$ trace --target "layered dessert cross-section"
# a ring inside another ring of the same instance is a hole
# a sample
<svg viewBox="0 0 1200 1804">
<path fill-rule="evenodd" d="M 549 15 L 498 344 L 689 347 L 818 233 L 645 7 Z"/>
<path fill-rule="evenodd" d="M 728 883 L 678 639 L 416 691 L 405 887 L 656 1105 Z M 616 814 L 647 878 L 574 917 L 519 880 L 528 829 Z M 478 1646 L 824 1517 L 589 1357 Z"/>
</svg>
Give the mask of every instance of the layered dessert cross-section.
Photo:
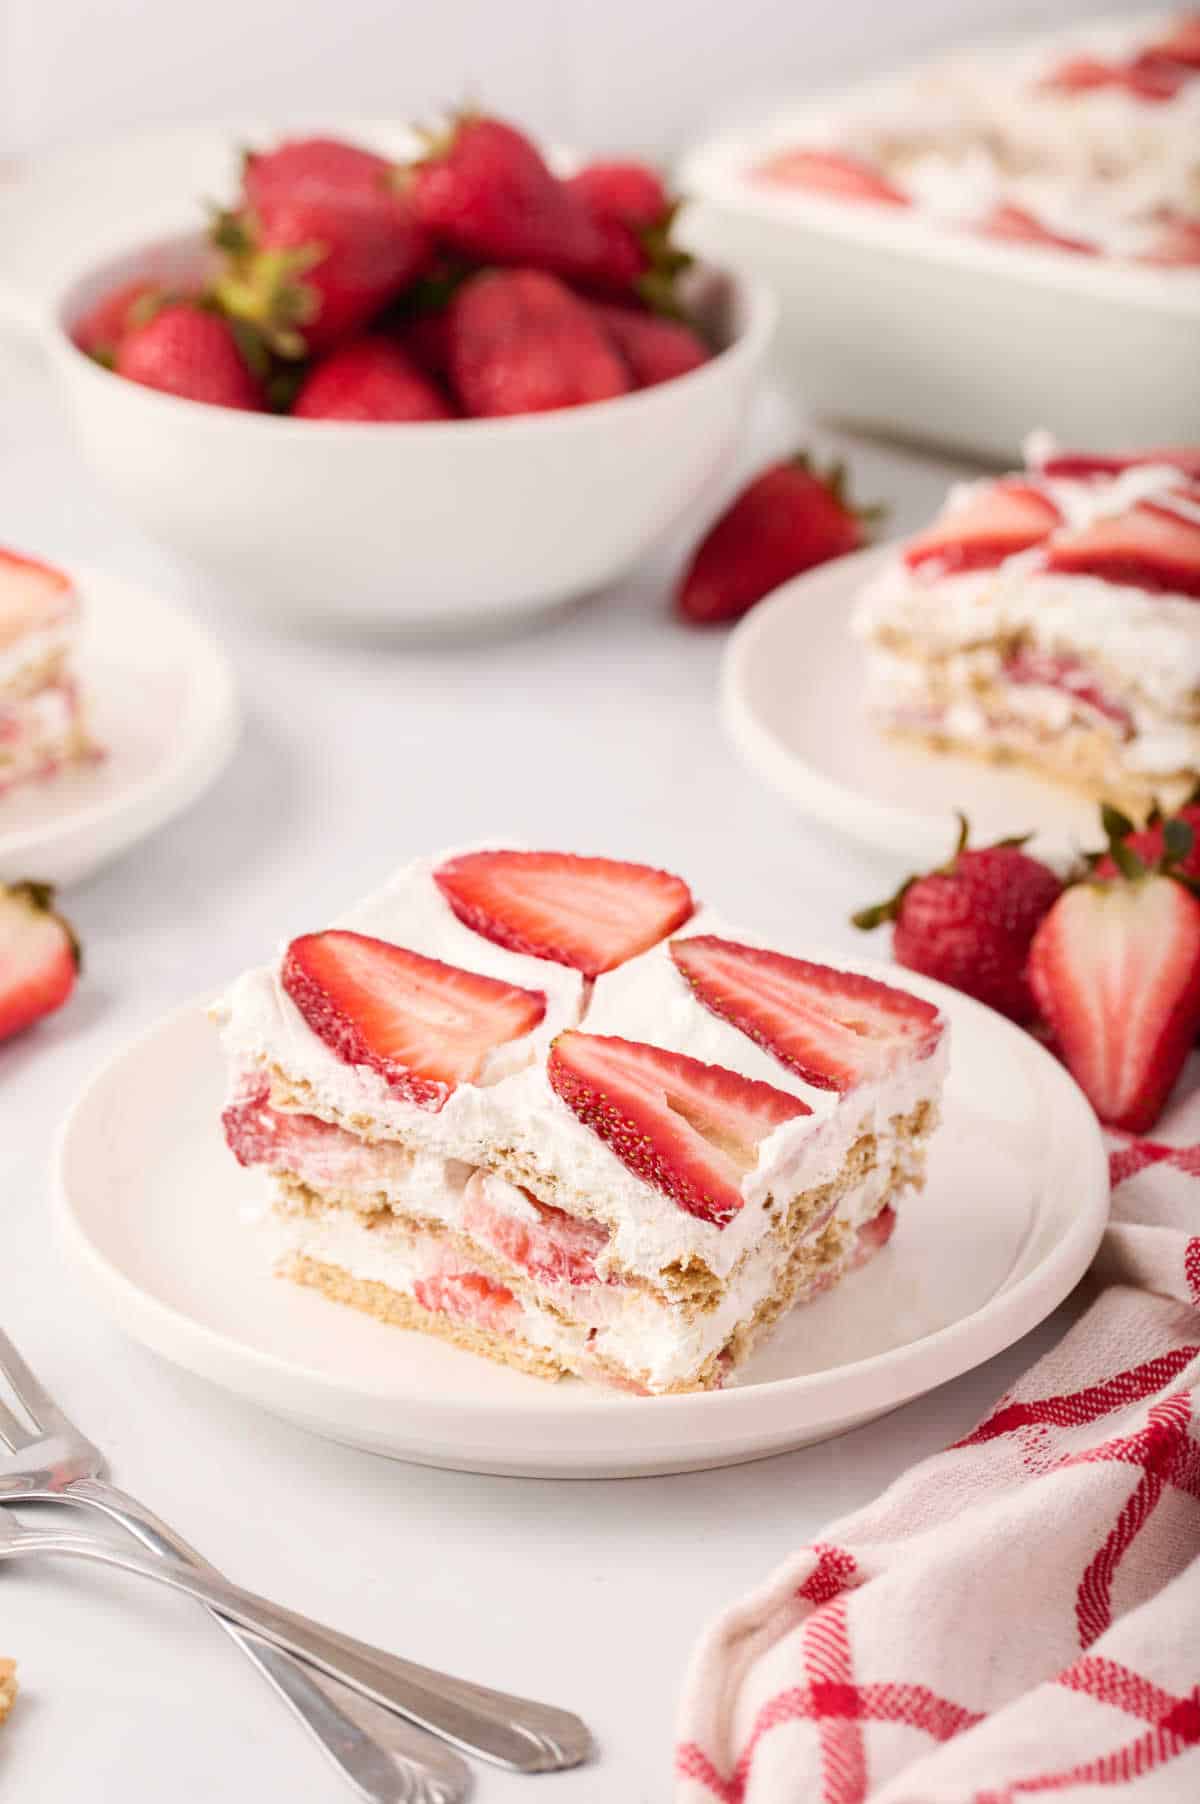
<svg viewBox="0 0 1200 1804">
<path fill-rule="evenodd" d="M 1200 448 L 1094 455 L 1060 451 L 1045 434 L 1034 434 L 1023 472 L 955 487 L 934 525 L 902 544 L 861 593 L 852 624 L 867 653 L 868 705 L 883 727 L 941 749 L 1024 762 L 1043 774 L 1138 809 L 1183 800 L 1200 780 Z"/>
<path fill-rule="evenodd" d="M 24 782 L 47 777 L 95 754 L 86 730 L 78 686 L 71 666 L 79 619 L 79 601 L 69 578 L 58 569 L 0 547 L 0 795 Z"/>
<path fill-rule="evenodd" d="M 932 1004 L 888 983 L 771 951 L 698 907 L 682 879 L 649 867 L 569 854 L 489 848 L 415 862 L 333 928 L 294 939 L 271 966 L 245 974 L 216 1007 L 231 1073 L 223 1128 L 235 1157 L 267 1174 L 272 1253 L 282 1274 L 400 1327 L 421 1329 L 548 1379 L 570 1374 L 646 1394 L 718 1387 L 785 1309 L 826 1289 L 888 1240 L 899 1200 L 920 1186 L 946 1065 L 946 1023 Z"/>
</svg>

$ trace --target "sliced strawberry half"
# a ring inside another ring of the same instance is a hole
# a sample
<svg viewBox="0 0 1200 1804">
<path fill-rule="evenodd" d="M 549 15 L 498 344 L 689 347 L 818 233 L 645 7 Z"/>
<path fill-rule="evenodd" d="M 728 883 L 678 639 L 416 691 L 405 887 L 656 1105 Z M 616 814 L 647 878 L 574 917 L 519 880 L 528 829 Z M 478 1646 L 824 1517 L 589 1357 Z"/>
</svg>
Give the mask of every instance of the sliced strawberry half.
<svg viewBox="0 0 1200 1804">
<path fill-rule="evenodd" d="M 978 491 L 965 504 L 944 514 L 926 531 L 909 540 L 903 552 L 906 563 L 913 568 L 936 563 L 943 574 L 997 566 L 1007 558 L 1040 543 L 1063 519 L 1051 497 L 1031 484 L 1016 480 L 1001 480 Z"/>
<path fill-rule="evenodd" d="M 0 1042 L 22 1031 L 62 1006 L 73 992 L 80 964 L 80 948 L 68 923 L 53 910 L 53 889 L 45 883 L 27 881 L 9 885 L 0 884 Z"/>
<path fill-rule="evenodd" d="M 511 1290 L 482 1273 L 463 1268 L 448 1267 L 414 1281 L 414 1294 L 418 1303 L 429 1312 L 444 1314 L 490 1333 L 508 1334 L 512 1332 L 523 1312 Z"/>
<path fill-rule="evenodd" d="M 51 627 L 73 617 L 75 610 L 74 591 L 70 579 L 61 571 L 40 561 L 0 547 L 0 650 L 14 643 L 27 633 Z"/>
<path fill-rule="evenodd" d="M 1054 572 L 1090 575 L 1114 583 L 1200 598 L 1200 520 L 1158 502 L 1143 501 L 1121 514 L 1096 520 L 1088 526 L 1058 536 L 1047 551 L 1046 568 Z"/>
<path fill-rule="evenodd" d="M 1026 209 L 1008 203 L 996 205 L 984 218 L 976 229 L 982 236 L 1014 242 L 1023 242 L 1085 255 L 1096 255 L 1098 246 L 1088 241 L 1056 233 Z"/>
<path fill-rule="evenodd" d="M 797 187 L 848 200 L 902 207 L 910 205 L 909 197 L 869 162 L 851 155 L 814 149 L 798 148 L 777 153 L 755 166 L 751 172 L 753 180 L 783 187 Z"/>
<path fill-rule="evenodd" d="M 1054 453 L 1039 466 L 1046 477 L 1079 480 L 1115 476 L 1135 467 L 1162 465 L 1172 467 L 1193 478 L 1200 479 L 1200 446 L 1147 448 L 1143 450 L 1106 454 L 1066 451 Z"/>
<path fill-rule="evenodd" d="M 676 966 L 704 1007 L 745 1034 L 797 1075 L 819 1088 L 843 1091 L 890 1072 L 904 1059 L 932 1054 L 943 1029 L 936 1007 L 909 993 L 868 977 L 711 936 L 698 936 L 674 941 L 669 950 Z"/>
<path fill-rule="evenodd" d="M 576 968 L 592 979 L 653 946 L 683 924 L 694 911 L 693 897 L 683 880 L 660 869 L 612 860 L 557 853 L 504 851 L 470 852 L 448 860 L 433 875 L 455 915 L 474 932 L 510 950 Z"/>
<path fill-rule="evenodd" d="M 383 940 L 346 930 L 331 930 L 294 939 L 283 958 L 283 987 L 315 1034 L 347 1063 L 379 1072 L 395 1096 L 425 1108 L 438 1110 L 458 1084 L 475 1080 L 492 1050 L 529 1032 L 545 1017 L 545 995 L 443 963 Z"/>
<path fill-rule="evenodd" d="M 597 1283 L 596 1257 L 611 1237 L 604 1224 L 571 1215 L 480 1169 L 470 1177 L 463 1193 L 462 1224 L 464 1232 L 528 1272 L 541 1283 L 575 1286 Z M 511 1197 L 513 1206 L 505 1207 L 506 1199 Z"/>
<path fill-rule="evenodd" d="M 741 1178 L 756 1165 L 759 1143 L 784 1123 L 812 1113 L 801 1099 L 717 1066 L 647 1044 L 571 1031 L 557 1036 L 546 1068 L 552 1088 L 585 1126 L 595 1132 L 633 1174 L 670 1198 L 683 1211 L 722 1228 L 742 1209 Z"/>
<path fill-rule="evenodd" d="M 1146 1132 L 1156 1121 L 1200 1029 L 1200 902 L 1175 878 L 1155 873 L 1132 880 L 1077 884 L 1066 891 L 1044 919 L 1032 943 L 1029 971 L 1033 990 L 1064 1060 L 1104 1123 L 1134 1133 Z"/>
</svg>

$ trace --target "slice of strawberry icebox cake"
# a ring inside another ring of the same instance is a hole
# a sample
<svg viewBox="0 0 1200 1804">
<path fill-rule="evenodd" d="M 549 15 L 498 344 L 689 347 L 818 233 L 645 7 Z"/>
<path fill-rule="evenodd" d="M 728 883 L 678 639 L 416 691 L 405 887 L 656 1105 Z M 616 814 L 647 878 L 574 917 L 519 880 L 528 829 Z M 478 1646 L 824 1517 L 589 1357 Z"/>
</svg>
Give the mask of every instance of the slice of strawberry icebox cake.
<svg viewBox="0 0 1200 1804">
<path fill-rule="evenodd" d="M 1140 811 L 1156 800 L 1170 806 L 1189 796 L 1200 778 L 1200 446 L 1099 455 L 1061 451 L 1045 432 L 1030 437 L 1023 472 L 956 486 L 932 526 L 903 543 L 861 592 L 852 624 L 867 653 L 868 704 L 883 726 L 933 747 L 1016 761 Z"/>
<path fill-rule="evenodd" d="M 235 1157 L 269 1176 L 268 1234 L 281 1273 L 403 1328 L 418 1328 L 547 1379 L 569 1374 L 647 1394 L 718 1387 L 783 1310 L 827 1288 L 888 1240 L 898 1200 L 922 1184 L 925 1147 L 936 1122 L 947 1054 L 945 1021 L 935 1007 L 897 986 L 771 951 L 697 906 L 685 882 L 661 870 L 601 858 L 493 847 L 414 862 L 333 928 L 295 938 L 272 965 L 243 975 L 216 1007 L 231 1071 L 223 1128 Z"/>
<path fill-rule="evenodd" d="M 80 698 L 71 663 L 79 622 L 79 600 L 68 576 L 47 564 L 0 547 L 0 795 L 31 779 L 45 777 L 94 755 L 95 749 L 86 732 Z"/>
</svg>

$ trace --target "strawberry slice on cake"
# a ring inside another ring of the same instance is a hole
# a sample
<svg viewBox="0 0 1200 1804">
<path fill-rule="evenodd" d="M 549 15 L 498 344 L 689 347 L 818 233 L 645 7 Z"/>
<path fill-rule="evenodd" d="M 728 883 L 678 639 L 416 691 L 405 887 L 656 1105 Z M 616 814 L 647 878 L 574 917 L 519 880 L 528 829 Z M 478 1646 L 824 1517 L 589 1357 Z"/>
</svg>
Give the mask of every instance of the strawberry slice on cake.
<svg viewBox="0 0 1200 1804">
<path fill-rule="evenodd" d="M 933 749 L 1025 763 L 1038 772 L 1140 812 L 1187 799 L 1200 775 L 1200 447 L 1158 447 L 1114 452 L 1061 450 L 1040 432 L 1029 439 L 1027 472 L 958 489 L 935 524 L 903 544 L 860 593 L 852 627 L 866 649 L 868 705 L 881 726 Z"/>
<path fill-rule="evenodd" d="M 433 877 L 458 918 L 474 931 L 508 949 L 573 967 L 592 979 L 641 952 L 673 932 L 691 916 L 694 905 L 688 886 L 676 876 L 647 866 L 560 853 L 491 850 L 465 853 L 437 867 Z"/>
<path fill-rule="evenodd" d="M 644 1394 L 718 1386 L 785 1308 L 827 1289 L 888 1241 L 898 1200 L 919 1186 L 945 1068 L 944 1024 L 934 1007 L 890 985 L 764 950 L 717 931 L 681 877 L 617 859 L 499 847 L 414 862 L 333 927 L 292 940 L 272 966 L 244 975 L 218 1007 L 231 1069 L 223 1127 L 237 1162 L 264 1174 L 272 1203 L 266 1229 L 279 1271 L 326 1296 L 543 1377 L 577 1376 Z"/>
</svg>

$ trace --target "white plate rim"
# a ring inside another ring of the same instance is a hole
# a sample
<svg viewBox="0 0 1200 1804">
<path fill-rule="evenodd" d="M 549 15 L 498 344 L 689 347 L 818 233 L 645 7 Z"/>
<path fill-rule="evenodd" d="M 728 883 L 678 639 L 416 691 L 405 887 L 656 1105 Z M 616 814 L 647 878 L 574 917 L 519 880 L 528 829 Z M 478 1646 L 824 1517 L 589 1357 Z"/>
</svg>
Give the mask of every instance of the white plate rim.
<svg viewBox="0 0 1200 1804">
<path fill-rule="evenodd" d="M 905 972 L 905 984 L 954 1010 L 985 1016 L 990 1031 L 1015 1037 L 1044 1084 L 1056 1090 L 1055 1112 L 1075 1116 L 1072 1132 L 1078 1143 L 1078 1180 L 1066 1229 L 1031 1270 L 1001 1286 L 976 1310 L 897 1348 L 822 1371 L 760 1381 L 748 1387 L 643 1399 L 614 1393 L 590 1400 L 603 1406 L 606 1430 L 615 1421 L 641 1425 L 670 1418 L 679 1427 L 753 1429 L 753 1422 L 739 1423 L 778 1403 L 828 1399 L 797 1424 L 792 1446 L 851 1413 L 856 1423 L 913 1398 L 976 1367 L 1030 1331 L 1064 1300 L 1090 1265 L 1107 1223 L 1109 1199 L 1107 1158 L 1100 1129 L 1088 1104 L 1065 1069 L 1029 1036 L 971 999 Z M 59 1242 L 123 1332 L 183 1368 L 329 1438 L 338 1438 L 303 1411 L 265 1403 L 252 1377 L 281 1381 L 292 1391 L 318 1392 L 324 1400 L 394 1397 L 399 1410 L 416 1402 L 390 1382 L 360 1383 L 247 1344 L 146 1291 L 94 1242 L 72 1206 L 67 1168 L 77 1133 L 84 1132 L 94 1097 L 119 1078 L 122 1064 L 205 1009 L 207 1000 L 192 999 L 116 1049 L 86 1083 L 60 1125 L 53 1158 L 53 1218 Z M 438 1395 L 437 1410 L 445 1439 L 467 1434 L 483 1408 L 512 1421 L 545 1424 L 579 1415 L 572 1395 L 545 1385 L 534 1404 L 486 1405 L 466 1394 Z M 557 1463 L 551 1455 L 537 1466 L 543 1476 L 568 1477 L 580 1462 Z M 391 1447 L 390 1456 L 449 1466 L 457 1462 Z M 854 968 L 895 977 L 893 967 L 854 958 Z M 602 1454 L 604 1462 L 625 1475 L 640 1468 Z M 790 1444 L 767 1432 L 770 1453 Z M 502 1470 L 471 1457 L 468 1470 Z M 533 1471 L 535 1463 L 523 1457 L 515 1469 Z M 851 1391 L 872 1390 L 870 1402 Z"/>
<path fill-rule="evenodd" d="M 88 563 L 65 565 L 86 606 L 88 590 L 99 584 L 135 597 L 139 605 L 168 623 L 172 634 L 186 649 L 187 670 L 197 708 L 198 731 L 152 771 L 143 774 L 118 793 L 93 801 L 82 800 L 71 812 L 42 824 L 5 832 L 0 819 L 0 864 L 9 869 L 23 862 L 32 869 L 42 857 L 71 857 L 71 849 L 97 830 L 104 841 L 98 850 L 79 861 L 79 871 L 66 883 L 77 882 L 187 809 L 212 784 L 230 761 L 239 739 L 240 719 L 237 689 L 230 661 L 215 636 L 182 607 L 145 586 Z"/>
</svg>

